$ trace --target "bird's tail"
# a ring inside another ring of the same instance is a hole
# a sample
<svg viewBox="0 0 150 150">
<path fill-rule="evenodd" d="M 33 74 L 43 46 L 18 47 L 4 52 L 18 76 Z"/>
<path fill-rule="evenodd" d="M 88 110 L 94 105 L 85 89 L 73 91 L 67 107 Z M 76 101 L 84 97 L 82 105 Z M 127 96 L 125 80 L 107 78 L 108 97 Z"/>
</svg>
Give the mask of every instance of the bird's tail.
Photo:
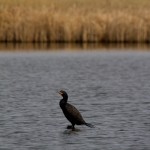
<svg viewBox="0 0 150 150">
<path fill-rule="evenodd" d="M 95 126 L 89 123 L 85 123 L 85 125 L 91 128 L 95 128 Z"/>
</svg>

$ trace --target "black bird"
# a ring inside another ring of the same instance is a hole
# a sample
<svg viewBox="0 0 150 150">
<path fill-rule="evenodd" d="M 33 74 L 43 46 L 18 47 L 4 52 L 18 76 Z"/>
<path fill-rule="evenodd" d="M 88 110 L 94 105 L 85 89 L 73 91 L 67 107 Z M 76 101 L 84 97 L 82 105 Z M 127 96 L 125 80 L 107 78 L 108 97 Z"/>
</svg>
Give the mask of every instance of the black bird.
<svg viewBox="0 0 150 150">
<path fill-rule="evenodd" d="M 77 125 L 85 125 L 92 128 L 93 127 L 94 127 L 93 125 L 85 122 L 82 116 L 78 110 L 72 105 L 68 103 L 67 104 L 68 99 L 68 95 L 65 91 L 61 90 L 60 92 L 57 92 L 64 98 L 60 100 L 59 104 L 66 118 L 71 122 L 72 126 L 69 126 L 66 128 L 71 129 L 69 128 L 74 129 L 75 129 L 74 126 Z"/>
</svg>

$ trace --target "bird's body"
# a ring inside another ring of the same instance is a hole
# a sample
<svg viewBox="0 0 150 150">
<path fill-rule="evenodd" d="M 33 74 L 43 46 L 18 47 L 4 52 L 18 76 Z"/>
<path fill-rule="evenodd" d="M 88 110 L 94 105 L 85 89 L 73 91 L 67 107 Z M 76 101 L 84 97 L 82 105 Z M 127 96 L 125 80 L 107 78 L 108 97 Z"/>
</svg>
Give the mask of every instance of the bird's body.
<svg viewBox="0 0 150 150">
<path fill-rule="evenodd" d="M 77 124 L 78 125 L 85 124 L 85 122 L 79 111 L 72 105 L 68 103 L 66 103 L 65 106 L 61 106 L 60 104 L 60 106 L 65 116 L 73 125 Z"/>
<path fill-rule="evenodd" d="M 78 110 L 72 105 L 68 103 L 67 104 L 68 97 L 67 93 L 65 91 L 60 91 L 59 94 L 63 96 L 63 99 L 59 101 L 61 102 L 59 104 L 66 118 L 70 121 L 72 125 L 71 128 L 74 129 L 74 126 L 77 125 L 86 125 L 90 127 L 92 127 L 94 126 L 90 124 L 85 122 L 82 116 Z"/>
</svg>

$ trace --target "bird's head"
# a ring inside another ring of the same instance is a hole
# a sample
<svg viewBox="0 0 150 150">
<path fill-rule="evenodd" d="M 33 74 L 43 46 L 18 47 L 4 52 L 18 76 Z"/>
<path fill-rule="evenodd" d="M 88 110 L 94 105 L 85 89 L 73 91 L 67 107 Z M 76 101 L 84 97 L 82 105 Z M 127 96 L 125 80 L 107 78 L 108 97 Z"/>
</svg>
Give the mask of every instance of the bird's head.
<svg viewBox="0 0 150 150">
<path fill-rule="evenodd" d="M 67 101 L 68 99 L 68 94 L 64 91 L 62 90 L 58 92 L 63 98 L 63 99 Z"/>
</svg>

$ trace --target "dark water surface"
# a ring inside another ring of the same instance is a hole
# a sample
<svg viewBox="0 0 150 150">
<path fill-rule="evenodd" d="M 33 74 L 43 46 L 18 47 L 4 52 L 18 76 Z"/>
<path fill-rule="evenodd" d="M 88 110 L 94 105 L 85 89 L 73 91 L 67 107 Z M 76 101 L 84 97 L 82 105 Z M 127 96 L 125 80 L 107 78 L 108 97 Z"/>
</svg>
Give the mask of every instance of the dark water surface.
<svg viewBox="0 0 150 150">
<path fill-rule="evenodd" d="M 84 150 L 150 150 L 150 52 L 98 52 L 94 52 L 51 52 L 9 53 L 1 52 L 0 55 L 0 150 L 75 150 L 79 149 Z M 63 89 L 67 91 L 69 95 L 69 101 L 79 109 L 87 122 L 94 124 L 96 128 L 89 128 L 85 126 L 77 126 L 76 131 L 67 130 L 66 127 L 69 123 L 64 117 L 59 107 L 59 101 L 61 97 L 55 92 L 61 89 Z"/>
</svg>

